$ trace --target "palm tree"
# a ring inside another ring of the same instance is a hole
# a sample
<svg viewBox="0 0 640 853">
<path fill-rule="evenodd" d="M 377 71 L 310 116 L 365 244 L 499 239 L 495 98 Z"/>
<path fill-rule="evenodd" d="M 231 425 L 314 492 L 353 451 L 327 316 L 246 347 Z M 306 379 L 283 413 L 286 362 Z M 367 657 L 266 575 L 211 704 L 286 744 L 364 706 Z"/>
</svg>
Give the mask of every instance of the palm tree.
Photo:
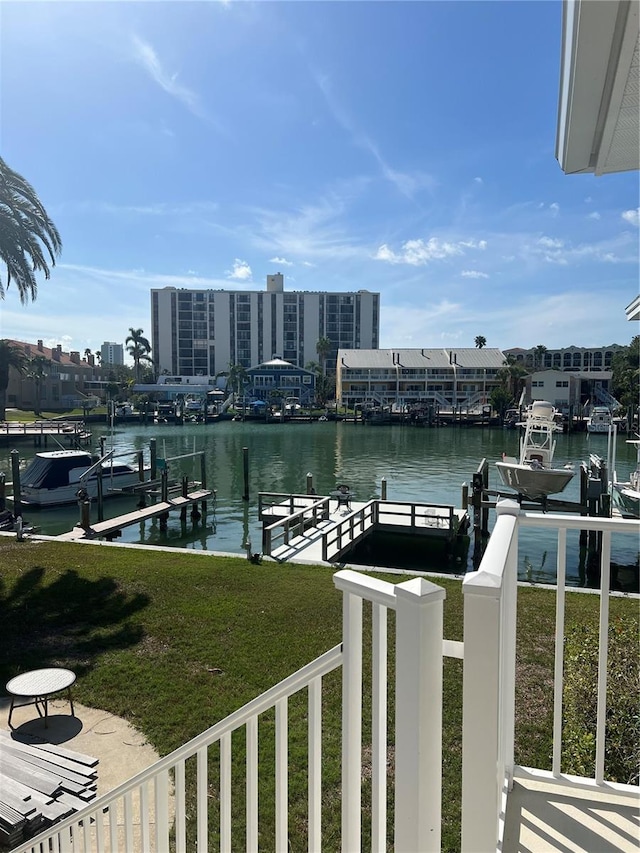
<svg viewBox="0 0 640 853">
<path fill-rule="evenodd" d="M 230 386 L 233 393 L 239 396 L 242 390 L 247 383 L 248 379 L 246 368 L 240 364 L 230 364 L 227 376 L 227 387 Z"/>
<path fill-rule="evenodd" d="M 22 374 L 26 371 L 28 364 L 28 359 L 23 349 L 7 340 L 0 340 L 0 421 L 4 421 L 6 417 L 6 393 L 8 386 L 10 369 L 12 368 Z"/>
<path fill-rule="evenodd" d="M 42 382 L 48 375 L 48 370 L 45 369 L 51 364 L 50 360 L 43 356 L 35 356 L 28 362 L 28 371 L 25 376 L 34 382 L 34 414 L 36 417 L 40 416 L 40 407 Z"/>
<path fill-rule="evenodd" d="M 326 337 L 320 337 L 316 344 L 316 351 L 321 361 L 323 376 L 326 372 L 326 357 L 331 352 L 333 345 L 330 339 Z"/>
<path fill-rule="evenodd" d="M 535 368 L 540 369 L 543 367 L 544 356 L 547 351 L 546 345 L 539 344 L 534 349 L 534 364 Z"/>
<path fill-rule="evenodd" d="M 153 362 L 149 354 L 151 350 L 151 344 L 144 335 L 143 329 L 130 327 L 129 334 L 126 339 L 127 349 L 128 354 L 133 358 L 134 364 L 134 370 L 136 382 L 140 381 L 140 361 Z"/>
<path fill-rule="evenodd" d="M 11 169 L 0 156 L 0 259 L 6 268 L 6 282 L 0 281 L 0 299 L 4 299 L 5 291 L 14 281 L 23 304 L 30 299 L 35 300 L 37 293 L 36 272 L 42 271 L 46 279 L 50 278 L 50 265 L 55 267 L 55 259 L 60 253 L 62 246 L 60 235 L 39 199 L 33 187 L 19 174 Z"/>
<path fill-rule="evenodd" d="M 481 335 L 479 335 L 475 337 L 475 346 L 480 349 L 484 347 L 485 346 L 487 342 L 485 337 Z"/>
</svg>

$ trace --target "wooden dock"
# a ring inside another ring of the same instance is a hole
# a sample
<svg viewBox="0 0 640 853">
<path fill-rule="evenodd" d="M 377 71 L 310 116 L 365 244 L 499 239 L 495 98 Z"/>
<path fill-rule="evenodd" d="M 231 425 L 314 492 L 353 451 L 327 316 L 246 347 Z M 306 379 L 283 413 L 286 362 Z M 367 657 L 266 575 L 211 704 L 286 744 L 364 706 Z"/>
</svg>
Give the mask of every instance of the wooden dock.
<svg viewBox="0 0 640 853">
<path fill-rule="evenodd" d="M 83 539 L 105 538 L 109 540 L 119 536 L 124 528 L 143 522 L 149 519 L 167 516 L 171 510 L 177 510 L 186 511 L 187 507 L 206 501 L 213 495 L 213 491 L 205 489 L 200 489 L 184 495 L 176 496 L 110 519 L 89 524 L 86 528 L 77 524 L 73 530 L 56 538 L 67 541 Z"/>
<path fill-rule="evenodd" d="M 32 440 L 35 446 L 48 446 L 49 440 L 55 445 L 65 444 L 69 447 L 77 447 L 88 444 L 91 439 L 91 434 L 83 422 L 73 421 L 41 420 L 32 422 L 0 422 L 0 442 L 6 444 L 13 443 L 17 441 Z"/>
<path fill-rule="evenodd" d="M 347 507 L 336 499 L 314 496 L 269 494 L 271 505 L 261 507 L 260 516 L 263 523 L 263 553 L 281 562 L 295 558 L 322 563 L 337 563 L 360 541 L 373 532 L 395 532 L 444 540 L 449 544 L 469 529 L 469 516 L 466 510 L 448 506 L 412 502 L 377 500 L 365 502 L 350 502 Z"/>
<path fill-rule="evenodd" d="M 97 794 L 97 771 L 98 759 L 48 743 L 41 743 L 20 738 L 7 731 L 0 731 L 0 844 L 12 848 L 87 805 Z"/>
</svg>

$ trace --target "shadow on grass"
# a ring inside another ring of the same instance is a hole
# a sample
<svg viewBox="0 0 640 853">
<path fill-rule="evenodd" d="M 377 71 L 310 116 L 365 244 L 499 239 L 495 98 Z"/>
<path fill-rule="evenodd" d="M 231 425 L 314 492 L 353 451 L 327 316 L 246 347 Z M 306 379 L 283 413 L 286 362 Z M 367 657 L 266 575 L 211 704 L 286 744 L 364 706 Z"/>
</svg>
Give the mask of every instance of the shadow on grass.
<svg viewBox="0 0 640 853">
<path fill-rule="evenodd" d="M 79 675 L 90 669 L 96 656 L 112 650 L 123 649 L 139 643 L 144 634 L 142 626 L 132 621 L 132 617 L 148 605 L 149 597 L 143 594 L 130 594 L 124 591 L 113 578 L 105 577 L 93 580 L 82 577 L 73 569 L 68 569 L 49 582 L 45 568 L 35 566 L 26 572 L 10 589 L 0 578 L 0 623 L 3 640 L 0 649 L 0 673 L 3 681 L 24 670 L 52 666 L 66 666 Z"/>
</svg>

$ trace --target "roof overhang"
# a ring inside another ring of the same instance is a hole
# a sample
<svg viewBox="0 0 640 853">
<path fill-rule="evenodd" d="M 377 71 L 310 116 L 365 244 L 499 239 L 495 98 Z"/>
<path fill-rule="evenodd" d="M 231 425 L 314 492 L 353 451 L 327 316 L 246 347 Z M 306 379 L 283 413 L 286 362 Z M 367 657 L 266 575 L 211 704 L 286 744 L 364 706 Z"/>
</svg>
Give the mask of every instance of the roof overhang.
<svg viewBox="0 0 640 853">
<path fill-rule="evenodd" d="M 563 0 L 562 54 L 556 156 L 565 174 L 592 173 L 596 175 L 640 169 L 639 110 L 640 75 L 639 58 L 640 32 L 640 4 L 635 0 Z"/>
<path fill-rule="evenodd" d="M 625 308 L 627 319 L 630 321 L 636 321 L 640 320 L 640 296 L 636 296 L 635 299 Z"/>
</svg>

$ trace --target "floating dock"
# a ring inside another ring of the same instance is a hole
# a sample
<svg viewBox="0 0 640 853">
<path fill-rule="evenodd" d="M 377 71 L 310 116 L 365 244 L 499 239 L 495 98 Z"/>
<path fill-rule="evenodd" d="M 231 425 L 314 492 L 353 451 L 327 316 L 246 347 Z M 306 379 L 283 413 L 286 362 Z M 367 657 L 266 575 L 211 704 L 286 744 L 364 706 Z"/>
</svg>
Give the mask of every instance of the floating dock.
<svg viewBox="0 0 640 853">
<path fill-rule="evenodd" d="M 263 524 L 262 553 L 281 562 L 295 558 L 321 563 L 339 563 L 350 550 L 367 536 L 375 532 L 394 532 L 443 540 L 450 546 L 457 537 L 466 534 L 469 526 L 469 516 L 466 509 L 458 509 L 452 506 L 376 499 L 366 502 L 355 502 L 337 498 L 306 495 L 289 495 L 273 493 L 259 493 L 259 517 Z"/>
</svg>

